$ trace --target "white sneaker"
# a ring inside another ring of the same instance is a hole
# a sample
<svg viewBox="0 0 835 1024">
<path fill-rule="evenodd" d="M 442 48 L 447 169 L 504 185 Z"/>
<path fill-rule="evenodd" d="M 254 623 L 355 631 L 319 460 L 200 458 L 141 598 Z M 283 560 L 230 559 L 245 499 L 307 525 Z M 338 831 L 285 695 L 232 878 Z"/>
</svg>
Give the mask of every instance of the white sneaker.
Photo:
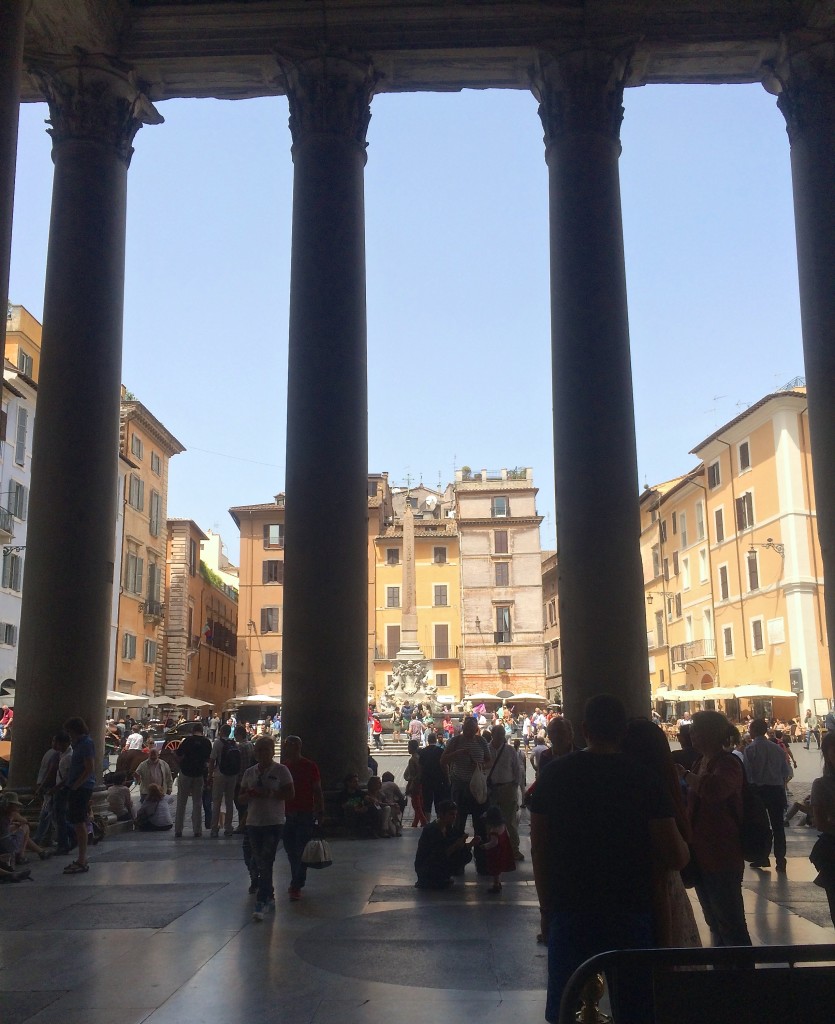
<svg viewBox="0 0 835 1024">
<path fill-rule="evenodd" d="M 264 918 L 265 904 L 257 902 L 252 916 L 253 920 L 258 922 L 263 921 Z"/>
</svg>

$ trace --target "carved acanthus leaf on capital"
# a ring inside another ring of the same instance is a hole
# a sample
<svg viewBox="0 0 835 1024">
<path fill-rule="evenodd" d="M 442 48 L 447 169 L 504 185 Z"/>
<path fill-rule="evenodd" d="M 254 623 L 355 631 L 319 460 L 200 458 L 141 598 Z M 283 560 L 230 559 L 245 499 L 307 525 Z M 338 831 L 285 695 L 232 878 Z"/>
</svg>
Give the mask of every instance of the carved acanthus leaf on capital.
<svg viewBox="0 0 835 1024">
<path fill-rule="evenodd" d="M 32 61 L 27 70 L 38 82 L 49 105 L 50 115 L 48 131 L 55 145 L 67 140 L 80 139 L 102 143 L 113 148 L 128 166 L 134 149 L 132 143 L 142 124 L 159 124 L 165 121 L 141 89 L 133 69 L 112 58 L 93 56 L 78 49 L 72 58 L 57 60 L 52 58 Z"/>
<path fill-rule="evenodd" d="M 299 57 L 276 54 L 288 97 L 290 112 L 289 125 L 293 141 L 297 143 L 312 135 L 337 135 L 354 142 L 363 148 L 367 145 L 366 136 L 371 116 L 370 102 L 381 76 L 374 68 L 370 58 L 328 53 L 312 56 Z"/>
<path fill-rule="evenodd" d="M 791 143 L 808 128 L 832 128 L 835 124 L 835 38 L 805 33 L 782 39 L 780 55 L 774 60 L 766 63 L 763 84 L 766 90 L 777 96 L 777 105 L 786 120 L 787 130 Z"/>
<path fill-rule="evenodd" d="M 573 133 L 599 133 L 618 141 L 624 111 L 622 102 L 632 49 L 632 45 L 611 49 L 589 45 L 562 52 L 542 52 L 530 73 L 532 90 L 539 103 L 539 113 L 545 133 L 544 140 L 547 148 L 562 135 Z"/>
</svg>

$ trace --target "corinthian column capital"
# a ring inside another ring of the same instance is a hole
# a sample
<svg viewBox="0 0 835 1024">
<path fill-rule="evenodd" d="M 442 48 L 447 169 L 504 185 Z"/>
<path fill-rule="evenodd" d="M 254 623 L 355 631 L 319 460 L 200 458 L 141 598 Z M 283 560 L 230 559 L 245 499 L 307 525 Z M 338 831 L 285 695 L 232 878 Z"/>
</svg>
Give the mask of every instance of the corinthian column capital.
<svg viewBox="0 0 835 1024">
<path fill-rule="evenodd" d="M 314 135 L 340 136 L 357 144 L 364 150 L 367 146 L 366 135 L 371 116 L 370 103 L 381 75 L 375 70 L 369 57 L 326 53 L 301 57 L 278 54 L 277 58 L 288 96 L 290 111 L 289 125 L 294 145 Z"/>
<path fill-rule="evenodd" d="M 763 84 L 766 90 L 777 96 L 777 106 L 785 117 L 789 138 L 792 143 L 808 128 L 835 127 L 835 38 L 805 32 L 782 39 L 779 55 L 772 61 L 766 63 Z"/>
<path fill-rule="evenodd" d="M 49 106 L 50 115 L 48 131 L 53 140 L 53 147 L 67 140 L 82 140 L 101 143 L 112 148 L 128 166 L 133 152 L 133 140 L 142 124 L 159 124 L 164 120 L 142 91 L 133 69 L 113 59 L 78 50 L 66 60 L 46 59 L 32 61 L 27 70 L 39 83 Z"/>
<path fill-rule="evenodd" d="M 559 52 L 540 52 L 536 63 L 530 70 L 531 88 L 539 103 L 539 113 L 545 133 L 546 148 L 562 136 L 570 133 L 603 134 L 618 142 L 623 115 L 623 91 L 628 74 L 632 46 L 622 46 L 613 48 L 582 44 L 576 48 Z"/>
</svg>

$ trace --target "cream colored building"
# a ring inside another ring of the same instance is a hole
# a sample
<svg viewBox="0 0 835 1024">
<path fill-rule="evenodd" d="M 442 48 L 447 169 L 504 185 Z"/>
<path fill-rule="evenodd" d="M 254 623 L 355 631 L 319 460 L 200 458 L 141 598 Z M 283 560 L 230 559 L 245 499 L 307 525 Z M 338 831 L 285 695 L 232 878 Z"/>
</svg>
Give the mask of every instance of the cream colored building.
<svg viewBox="0 0 835 1024">
<path fill-rule="evenodd" d="M 280 702 L 282 689 L 282 637 L 284 622 L 284 545 L 285 497 L 279 492 L 271 503 L 234 507 L 228 510 L 240 532 L 240 549 L 237 660 L 237 697 L 242 698 L 258 695 L 270 696 Z"/>
<path fill-rule="evenodd" d="M 167 540 L 167 499 L 169 459 L 186 449 L 141 402 L 123 388 L 120 415 L 120 451 L 125 460 L 121 463 L 124 514 L 119 589 L 118 624 L 114 690 L 149 695 L 162 694 L 164 683 L 163 645 L 164 637 Z"/>
<path fill-rule="evenodd" d="M 642 537 L 652 689 L 657 698 L 667 689 L 689 692 L 717 689 L 716 700 L 732 715 L 767 712 L 767 700 L 774 715 L 792 716 L 808 707 L 823 711 L 833 697 L 823 605 L 823 581 L 817 529 L 805 389 L 800 381 L 765 397 L 693 448 L 701 463 L 689 474 L 645 491 L 641 498 Z"/>
<path fill-rule="evenodd" d="M 544 693 L 545 680 L 542 614 L 542 571 L 539 529 L 542 519 L 537 513 L 532 469 L 471 472 L 463 470 L 456 471 L 455 498 L 461 553 L 463 672 L 465 695 L 480 692 Z"/>
</svg>

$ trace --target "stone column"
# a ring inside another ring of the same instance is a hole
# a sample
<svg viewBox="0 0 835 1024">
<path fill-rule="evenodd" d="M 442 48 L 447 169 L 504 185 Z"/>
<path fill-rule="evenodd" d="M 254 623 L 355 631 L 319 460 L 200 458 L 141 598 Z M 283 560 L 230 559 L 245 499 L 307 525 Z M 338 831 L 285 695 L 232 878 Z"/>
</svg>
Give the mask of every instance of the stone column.
<svg viewBox="0 0 835 1024">
<path fill-rule="evenodd" d="M 801 317 L 818 530 L 823 563 L 825 607 L 831 678 L 835 679 L 835 43 L 809 34 L 788 40 L 782 57 L 770 69 L 763 83 L 768 90 L 778 94 L 777 105 L 786 118 L 790 146 L 797 247 Z M 805 681 L 807 693 L 821 690 L 821 680 Z"/>
<path fill-rule="evenodd" d="M 18 661 L 12 777 L 15 786 L 31 784 L 52 733 L 70 716 L 84 717 L 100 752 L 102 742 L 109 653 L 112 587 L 119 579 L 119 566 L 114 564 L 126 217 L 126 186 L 133 139 L 141 124 L 162 121 L 124 67 L 80 54 L 65 64 L 55 63 L 32 68 L 49 103 L 55 172 L 46 275 L 38 404 L 33 440 L 32 474 Z"/>
<path fill-rule="evenodd" d="M 0 352 L 5 350 L 6 318 L 8 296 L 16 163 L 24 32 L 24 0 L 0 0 L 0 316 Z"/>
<path fill-rule="evenodd" d="M 308 59 L 280 61 L 289 100 L 294 178 L 290 305 L 286 475 L 286 537 L 282 682 L 284 734 L 301 735 L 305 753 L 319 763 L 325 787 L 335 787 L 348 771 L 366 775 L 367 513 L 367 380 L 364 221 L 364 171 L 371 98 L 376 79 L 368 61 L 323 55 Z"/>
<path fill-rule="evenodd" d="M 623 89 L 628 67 L 627 53 L 589 48 L 556 54 L 542 54 L 531 78 L 545 132 L 546 160 L 549 171 L 553 392 L 560 621 L 562 634 L 565 713 L 579 726 L 586 699 L 600 692 L 619 694 L 631 714 L 648 714 L 650 696 L 640 539 L 637 464 L 618 166 Z"/>
</svg>

